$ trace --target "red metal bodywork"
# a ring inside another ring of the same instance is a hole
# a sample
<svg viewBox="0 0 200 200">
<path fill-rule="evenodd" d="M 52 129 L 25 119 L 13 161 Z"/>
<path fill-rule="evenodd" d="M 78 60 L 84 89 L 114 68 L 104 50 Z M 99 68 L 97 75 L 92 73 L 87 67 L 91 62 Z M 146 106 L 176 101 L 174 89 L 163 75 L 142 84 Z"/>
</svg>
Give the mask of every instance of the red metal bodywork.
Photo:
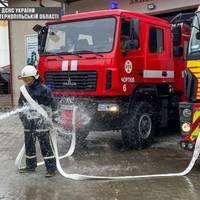
<svg viewBox="0 0 200 200">
<path fill-rule="evenodd" d="M 70 71 L 71 63 L 75 60 L 77 64 L 77 71 L 95 71 L 97 74 L 96 89 L 92 91 L 54 90 L 52 90 L 55 95 L 59 96 L 90 97 L 94 97 L 94 101 L 98 104 L 95 98 L 99 97 L 102 99 L 109 99 L 111 103 L 115 97 L 126 98 L 126 100 L 123 99 L 120 105 L 124 108 L 119 109 L 120 113 L 124 109 L 123 114 L 127 113 L 128 107 L 130 103 L 128 99 L 133 94 L 137 86 L 149 85 L 158 87 L 160 86 L 161 93 L 164 86 L 167 98 L 171 95 L 177 94 L 185 99 L 183 75 L 183 71 L 185 67 L 185 62 L 183 56 L 180 56 L 174 59 L 173 52 L 173 46 L 172 25 L 167 21 L 154 17 L 130 11 L 116 9 L 114 10 L 105 10 L 67 15 L 62 17 L 61 21 L 54 21 L 46 23 L 48 28 L 48 25 L 79 21 L 83 20 L 96 19 L 108 17 L 113 17 L 116 19 L 116 23 L 113 48 L 111 52 L 98 54 L 94 53 L 82 53 L 81 56 L 73 55 L 41 55 L 39 60 L 38 67 L 41 78 L 45 81 L 45 73 L 51 71 L 57 72 L 62 70 L 62 62 L 67 61 Z M 139 20 L 139 48 L 130 50 L 124 54 L 123 49 L 121 49 L 121 39 L 122 19 L 130 20 L 131 19 L 135 19 Z M 150 52 L 149 41 L 150 30 L 152 27 L 163 31 L 163 47 L 160 52 Z M 123 115 L 115 114 L 113 118 L 109 114 L 107 119 L 114 120 L 109 124 L 118 125 L 122 122 Z M 182 29 L 183 36 L 181 42 L 181 47 L 184 47 L 185 43 L 189 38 L 187 29 Z M 103 112 L 97 112 L 97 105 L 96 106 L 92 112 L 90 107 L 91 115 L 99 113 L 103 115 L 103 117 L 94 117 L 94 121 L 100 121 L 105 118 Z M 107 75 L 107 71 L 111 71 L 112 76 L 110 89 L 106 89 Z M 129 72 L 125 69 L 127 61 L 128 62 L 132 63 L 132 70 Z M 62 115 L 63 121 L 67 121 L 70 116 L 66 113 Z M 115 117 L 119 119 L 119 123 L 115 119 Z M 171 101 L 170 97 L 167 101 Z M 101 124 L 105 125 L 105 121 Z M 126 108 L 122 106 L 127 105 Z"/>
<path fill-rule="evenodd" d="M 95 18 L 100 18 L 108 16 L 113 16 L 117 19 L 115 39 L 113 51 L 108 53 L 102 53 L 102 57 L 92 54 L 82 54 L 81 59 L 75 55 L 62 55 L 62 59 L 57 56 L 40 56 L 38 68 L 42 78 L 44 79 L 45 72 L 50 70 L 59 71 L 61 70 L 62 60 L 78 60 L 78 71 L 96 70 L 98 74 L 97 86 L 96 91 L 92 92 L 54 91 L 55 95 L 65 95 L 88 96 L 128 96 L 132 94 L 135 84 L 151 83 L 155 84 L 164 83 L 174 83 L 176 82 L 174 90 L 183 90 L 183 82 L 180 75 L 182 72 L 181 65 L 183 69 L 184 64 L 181 58 L 174 60 L 173 53 L 171 27 L 167 21 L 161 19 L 130 11 L 120 10 L 107 10 L 103 11 L 99 11 L 69 15 L 63 16 L 61 21 L 54 22 L 50 22 L 47 24 L 58 23 Z M 138 18 L 140 21 L 140 47 L 138 50 L 130 51 L 124 57 L 120 48 L 120 20 L 122 17 L 127 18 Z M 149 53 L 148 46 L 148 31 L 151 26 L 164 29 L 164 44 L 165 48 L 162 54 L 153 53 Z M 174 64 L 176 65 L 175 72 L 175 77 L 150 77 L 146 78 L 143 76 L 144 70 L 151 71 L 159 71 L 159 73 L 166 74 L 170 71 L 174 71 Z M 105 89 L 106 79 L 106 70 L 112 70 L 112 87 L 109 91 Z M 133 69 L 131 73 L 127 74 L 124 69 L 124 64 L 127 59 L 133 62 Z M 121 79 L 124 77 L 134 77 L 134 83 L 126 82 L 126 90 L 123 89 L 124 84 Z"/>
<path fill-rule="evenodd" d="M 186 67 L 186 54 L 189 40 L 190 36 L 191 29 L 188 25 L 184 24 L 182 24 L 181 33 L 182 36 L 181 41 L 180 47 L 182 48 L 184 52 L 182 56 L 177 58 L 175 56 L 174 61 L 174 66 L 175 80 L 174 78 L 175 84 L 175 91 L 179 91 L 183 92 L 183 95 L 181 97 L 181 101 L 187 101 L 188 99 L 186 94 L 186 90 L 184 81 L 184 71 Z M 185 62 L 184 64 L 182 63 Z"/>
</svg>

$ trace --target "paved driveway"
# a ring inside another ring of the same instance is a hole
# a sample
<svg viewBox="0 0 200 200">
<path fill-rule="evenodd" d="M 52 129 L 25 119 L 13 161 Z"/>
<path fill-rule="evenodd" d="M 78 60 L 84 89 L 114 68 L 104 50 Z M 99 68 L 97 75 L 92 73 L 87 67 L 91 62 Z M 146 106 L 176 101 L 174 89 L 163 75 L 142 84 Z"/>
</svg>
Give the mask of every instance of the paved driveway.
<svg viewBox="0 0 200 200">
<path fill-rule="evenodd" d="M 45 171 L 44 166 L 38 167 L 36 173 L 30 174 L 19 174 L 14 166 L 14 161 L 23 143 L 23 130 L 19 119 L 15 116 L 0 122 L 0 199 L 11 200 L 42 200 L 98 200 L 144 200 L 148 199 L 157 200 L 196 200 L 200 198 L 200 166 L 198 162 L 192 172 L 186 177 L 159 178 L 153 179 L 146 179 L 123 181 L 75 181 L 63 178 L 59 173 L 56 177 L 48 179 L 44 177 Z M 123 148 L 119 132 L 93 132 L 88 136 L 85 147 L 76 152 L 74 156 L 70 158 L 62 160 L 62 165 L 65 171 L 71 173 L 75 173 L 95 175 L 115 176 L 124 175 L 138 175 L 162 173 L 180 172 L 185 169 L 189 162 L 191 157 L 190 153 L 182 151 L 178 145 L 179 136 L 171 131 L 164 131 L 165 136 L 158 137 L 156 143 L 150 148 L 139 151 L 128 151 Z M 64 152 L 67 148 L 67 144 L 64 138 L 59 138 L 60 149 Z"/>
</svg>

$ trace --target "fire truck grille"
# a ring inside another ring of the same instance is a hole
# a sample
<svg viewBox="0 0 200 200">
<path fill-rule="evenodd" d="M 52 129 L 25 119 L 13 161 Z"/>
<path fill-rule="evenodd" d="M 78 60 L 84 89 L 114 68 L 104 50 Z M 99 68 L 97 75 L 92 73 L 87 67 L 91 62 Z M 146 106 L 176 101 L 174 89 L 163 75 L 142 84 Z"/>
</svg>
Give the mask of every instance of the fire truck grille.
<svg viewBox="0 0 200 200">
<path fill-rule="evenodd" d="M 48 87 L 55 91 L 57 90 L 62 91 L 96 91 L 97 73 L 96 71 L 52 71 L 50 72 L 46 72 L 45 76 L 46 84 Z"/>
</svg>

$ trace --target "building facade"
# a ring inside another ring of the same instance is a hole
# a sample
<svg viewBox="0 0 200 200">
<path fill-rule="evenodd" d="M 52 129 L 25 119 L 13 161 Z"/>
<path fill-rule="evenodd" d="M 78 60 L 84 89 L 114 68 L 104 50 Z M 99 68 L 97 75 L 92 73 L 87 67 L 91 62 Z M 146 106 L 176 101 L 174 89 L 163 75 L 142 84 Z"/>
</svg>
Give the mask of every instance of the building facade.
<svg viewBox="0 0 200 200">
<path fill-rule="evenodd" d="M 199 0 L 169 0 L 165 1 L 161 0 L 117 0 L 115 1 L 119 3 L 119 8 L 124 9 L 145 13 L 153 15 L 158 14 L 168 13 L 176 11 L 186 10 L 191 8 L 195 8 L 200 2 Z M 95 0 L 95 4 L 94 5 L 94 0 L 81 0 L 73 3 L 69 4 L 66 5 L 66 13 L 73 13 L 77 11 L 81 11 L 79 12 L 94 10 L 106 9 L 108 8 L 111 1 L 112 0 Z M 64 0 L 58 0 L 57 1 L 61 2 Z"/>
<path fill-rule="evenodd" d="M 10 21 L 10 38 L 11 72 L 11 86 L 12 103 L 16 106 L 19 95 L 19 86 L 23 84 L 22 82 L 17 79 L 17 77 L 24 66 L 26 64 L 25 41 L 27 35 L 34 35 L 32 28 L 36 23 L 43 25 L 46 21 Z M 145 13 L 152 15 L 164 17 L 170 16 L 174 16 L 176 13 L 188 10 L 196 10 L 200 2 L 199 0 L 169 0 L 165 1 L 161 0 L 117 0 L 120 9 L 126 9 L 135 11 Z M 64 4 L 65 0 L 43 0 L 42 4 L 47 7 L 63 7 L 66 14 L 69 14 L 77 12 L 82 12 L 95 10 L 108 9 L 111 2 L 111 0 L 79 0 L 69 3 Z M 35 7 L 39 6 L 38 1 L 28 0 L 9 0 L 9 7 Z"/>
</svg>

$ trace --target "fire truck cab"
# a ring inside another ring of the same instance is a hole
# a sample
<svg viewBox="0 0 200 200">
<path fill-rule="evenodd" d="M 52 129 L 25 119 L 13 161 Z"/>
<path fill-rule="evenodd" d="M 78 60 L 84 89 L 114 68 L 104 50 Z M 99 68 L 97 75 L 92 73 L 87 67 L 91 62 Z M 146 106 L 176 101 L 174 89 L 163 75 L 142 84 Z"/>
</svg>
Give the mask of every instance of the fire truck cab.
<svg viewBox="0 0 200 200">
<path fill-rule="evenodd" d="M 121 130 L 122 138 L 125 145 L 129 148 L 140 149 L 145 147 L 152 143 L 157 128 L 168 126 L 169 119 L 172 120 L 178 119 L 178 104 L 181 98 L 185 96 L 183 71 L 185 67 L 184 54 L 184 46 L 186 46 L 189 38 L 189 28 L 182 26 L 174 26 L 164 20 L 143 14 L 125 10 L 116 9 L 114 10 L 105 10 L 67 15 L 63 16 L 60 21 L 56 21 L 48 22 L 45 27 L 37 26 L 34 27 L 39 34 L 39 51 L 40 57 L 38 65 L 39 72 L 43 80 L 56 96 L 59 102 L 61 109 L 61 119 L 63 126 L 67 126 L 69 106 L 71 104 L 77 105 L 78 109 L 77 116 L 83 119 L 88 117 L 88 121 L 83 127 L 79 119 L 78 141 L 82 142 L 91 130 L 101 131 L 108 130 Z"/>
<path fill-rule="evenodd" d="M 199 134 L 200 130 L 200 6 L 198 10 L 194 15 L 192 25 L 190 40 L 188 48 L 187 57 L 187 67 L 185 71 L 185 81 L 187 96 L 187 101 L 185 101 L 181 102 L 179 107 L 180 117 L 180 122 L 182 138 L 181 139 L 180 144 L 183 149 L 192 150 L 194 149 L 194 144 L 195 146 L 196 139 Z"/>
</svg>

